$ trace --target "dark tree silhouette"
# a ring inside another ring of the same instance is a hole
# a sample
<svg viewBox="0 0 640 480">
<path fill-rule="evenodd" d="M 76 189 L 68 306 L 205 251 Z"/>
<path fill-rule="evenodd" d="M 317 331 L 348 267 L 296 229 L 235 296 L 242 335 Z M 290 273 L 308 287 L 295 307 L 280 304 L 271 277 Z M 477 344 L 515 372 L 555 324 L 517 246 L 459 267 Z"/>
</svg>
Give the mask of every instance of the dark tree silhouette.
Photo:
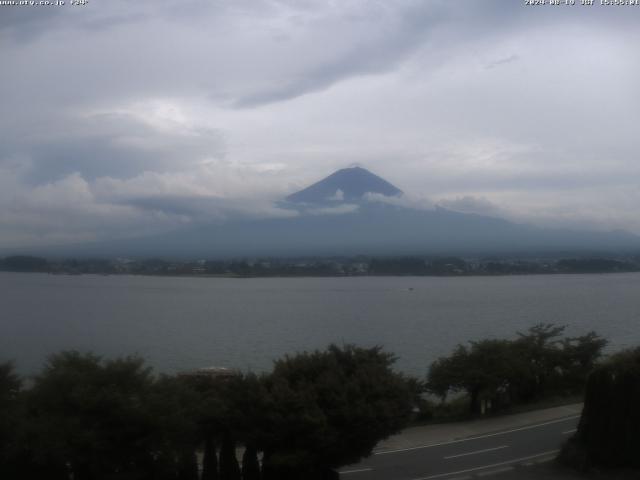
<svg viewBox="0 0 640 480">
<path fill-rule="evenodd" d="M 149 455 L 155 431 L 153 421 L 146 409 L 152 383 L 149 369 L 144 367 L 142 360 L 132 357 L 105 362 L 93 355 L 74 352 L 64 352 L 50 358 L 42 373 L 35 378 L 34 384 L 28 395 L 30 425 L 36 436 L 33 462 L 57 470 L 64 470 L 68 467 L 76 480 L 94 479 L 110 474 L 128 472 L 132 474 L 141 470 L 152 461 Z"/>
<path fill-rule="evenodd" d="M 287 356 L 276 362 L 272 374 L 264 378 L 269 400 L 267 411 L 269 425 L 263 438 L 263 479 L 327 478 L 335 468 L 358 461 L 369 454 L 378 442 L 403 428 L 409 419 L 414 401 L 413 391 L 406 378 L 392 371 L 393 356 L 378 348 L 364 349 L 349 345 L 342 347 L 332 345 L 326 350 Z"/>
<path fill-rule="evenodd" d="M 427 378 L 427 387 L 430 392 L 441 397 L 443 401 L 450 392 L 465 392 L 469 398 L 469 411 L 473 414 L 482 413 L 482 405 L 496 409 L 515 403 L 525 403 L 551 395 L 580 394 L 586 382 L 586 376 L 601 355 L 606 341 L 593 332 L 574 338 L 560 338 L 566 327 L 549 324 L 537 324 L 514 340 L 497 340 L 491 339 L 469 342 L 469 346 L 460 345 L 448 356 L 439 358 L 430 366 Z"/>
<path fill-rule="evenodd" d="M 218 469 L 218 462 L 215 442 L 212 435 L 206 435 L 204 443 L 203 461 L 202 480 L 219 480 Z"/>
<path fill-rule="evenodd" d="M 588 377 L 584 407 L 576 434 L 564 447 L 561 453 L 561 460 L 580 468 L 599 467 L 627 467 L 640 468 L 640 408 L 640 347 L 615 354 L 609 361 L 594 370 Z"/>
<path fill-rule="evenodd" d="M 236 445 L 230 433 L 226 433 L 223 437 L 220 454 L 220 480 L 240 480 L 241 476 L 240 469 L 236 455 Z"/>
<path fill-rule="evenodd" d="M 255 445 L 251 444 L 247 445 L 243 454 L 242 463 L 242 480 L 260 480 L 260 467 L 259 462 L 257 456 L 258 452 Z"/>
<path fill-rule="evenodd" d="M 477 342 L 470 342 L 470 347 L 460 345 L 456 348 L 451 356 L 440 358 L 431 365 L 428 376 L 428 385 L 431 391 L 444 399 L 449 392 L 465 391 L 469 397 L 469 409 L 472 414 L 482 413 L 482 405 L 488 402 L 497 402 L 500 394 L 508 394 L 509 381 L 514 375 L 511 362 L 512 346 L 507 340 L 484 340 Z"/>
</svg>

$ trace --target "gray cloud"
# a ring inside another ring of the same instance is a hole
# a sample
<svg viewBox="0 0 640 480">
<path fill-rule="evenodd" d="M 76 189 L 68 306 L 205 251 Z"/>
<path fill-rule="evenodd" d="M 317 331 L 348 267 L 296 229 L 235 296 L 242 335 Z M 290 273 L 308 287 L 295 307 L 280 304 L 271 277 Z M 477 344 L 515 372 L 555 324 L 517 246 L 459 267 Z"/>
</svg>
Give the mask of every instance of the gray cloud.
<svg viewBox="0 0 640 480">
<path fill-rule="evenodd" d="M 573 224 L 640 231 L 637 151 L 640 146 L 635 126 L 639 102 L 640 61 L 633 47 L 640 39 L 635 15 L 623 7 L 526 8 L 518 2 L 381 1 L 205 0 L 137 2 L 114 0 L 81 7 L 0 7 L 0 55 L 3 71 L 0 130 L 0 245 L 57 242 L 143 233 L 232 215 L 281 216 L 273 202 L 337 169 L 357 161 L 409 192 L 403 200 L 416 208 L 432 208 L 435 201 L 450 208 L 504 215 L 543 224 Z"/>
<path fill-rule="evenodd" d="M 498 206 L 485 198 L 466 195 L 467 196 L 459 197 L 452 199 L 444 199 L 439 201 L 438 204 L 444 208 L 464 213 L 468 213 L 501 217 L 506 215 L 506 212 Z"/>
<path fill-rule="evenodd" d="M 28 6 L 3 6 L 1 11 L 0 18 L 0 39 L 11 40 L 11 41 L 20 42 L 28 41 L 38 36 L 43 30 L 47 30 L 60 16 L 63 12 L 62 9 L 54 7 L 46 8 L 40 8 Z"/>
<path fill-rule="evenodd" d="M 393 69 L 415 50 L 421 46 L 442 14 L 440 8 L 434 3 L 429 9 L 424 5 L 412 4 L 408 7 L 397 9 L 375 2 L 369 5 L 361 5 L 355 11 L 349 12 L 348 18 L 337 23 L 319 22 L 313 27 L 323 29 L 338 27 L 344 35 L 347 29 L 349 44 L 338 44 L 335 55 L 309 68 L 280 85 L 239 98 L 233 105 L 245 108 L 294 98 L 309 93 L 323 90 L 344 79 L 352 76 L 383 73 Z M 386 19 L 383 28 L 379 28 L 381 18 Z"/>
<path fill-rule="evenodd" d="M 224 156 L 224 140 L 220 130 L 203 128 L 185 128 L 180 131 L 156 128 L 129 114 L 113 113 L 92 115 L 79 118 L 73 117 L 62 118 L 61 124 L 54 125 L 42 132 L 37 131 L 23 139 L 7 143 L 0 147 L 0 155 L 4 152 L 7 158 L 16 153 L 30 159 L 30 167 L 25 176 L 26 182 L 39 184 L 77 172 L 89 180 L 104 177 L 127 178 L 145 171 L 172 171 L 185 169 L 206 158 L 220 158 Z"/>
<path fill-rule="evenodd" d="M 485 67 L 485 68 L 489 69 L 494 68 L 511 63 L 516 62 L 519 58 L 519 56 L 514 54 L 515 55 L 510 55 L 506 57 L 498 59 L 488 63 Z"/>
</svg>

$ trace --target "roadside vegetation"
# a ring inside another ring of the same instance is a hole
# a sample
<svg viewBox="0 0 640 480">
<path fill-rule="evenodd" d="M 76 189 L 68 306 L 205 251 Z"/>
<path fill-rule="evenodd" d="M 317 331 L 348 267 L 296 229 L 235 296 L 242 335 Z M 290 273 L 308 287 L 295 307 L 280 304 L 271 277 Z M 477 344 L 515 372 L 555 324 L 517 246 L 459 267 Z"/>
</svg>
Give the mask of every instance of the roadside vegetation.
<svg viewBox="0 0 640 480">
<path fill-rule="evenodd" d="M 640 392 L 640 347 L 617 353 L 600 365 L 590 374 L 586 387 L 583 413 L 576 433 L 563 447 L 560 457 L 562 463 L 581 470 L 631 468 L 640 474 Z"/>
<path fill-rule="evenodd" d="M 327 350 L 288 356 L 275 362 L 272 372 L 261 376 L 240 373 L 220 376 L 198 373 L 155 377 L 141 359 L 135 357 L 106 360 L 91 354 L 65 352 L 52 356 L 28 388 L 9 363 L 0 365 L 0 478 L 8 480 L 38 479 L 57 480 L 155 479 L 164 480 L 271 480 L 336 478 L 333 469 L 368 456 L 380 440 L 402 429 L 409 421 L 417 392 L 415 383 L 392 370 L 393 356 L 378 348 L 364 349 L 351 346 L 330 346 Z M 244 452 L 240 463 L 235 455 L 240 445 Z"/>
<path fill-rule="evenodd" d="M 370 454 L 377 443 L 414 422 L 436 422 L 518 410 L 541 404 L 580 399 L 587 384 L 585 410 L 578 432 L 564 449 L 563 458 L 572 465 L 637 466 L 640 450 L 637 438 L 640 422 L 636 410 L 640 400 L 640 349 L 623 352 L 601 362 L 606 341 L 593 332 L 568 338 L 562 326 L 541 323 L 512 339 L 486 339 L 461 345 L 431 365 L 425 382 L 393 371 L 394 356 L 378 348 L 330 345 L 326 350 L 300 353 L 278 359 L 269 373 L 260 374 L 205 369 L 174 375 L 155 375 L 140 357 L 127 357 L 108 360 L 89 353 L 67 351 L 51 356 L 40 372 L 28 380 L 17 375 L 11 363 L 0 364 L 0 479 L 101 480 L 254 480 L 334 479 L 336 468 L 357 462 Z"/>
<path fill-rule="evenodd" d="M 534 403 L 581 396 L 587 377 L 598 361 L 607 342 L 593 331 L 577 337 L 564 337 L 565 327 L 542 323 L 535 326 L 511 340 L 499 339 L 487 339 L 457 346 L 449 356 L 440 358 L 431 365 L 427 377 L 426 390 L 441 401 L 431 405 L 435 417 L 459 415 L 465 411 L 473 415 L 495 412 Z M 447 404 L 447 398 L 452 395 L 454 399 Z"/>
</svg>

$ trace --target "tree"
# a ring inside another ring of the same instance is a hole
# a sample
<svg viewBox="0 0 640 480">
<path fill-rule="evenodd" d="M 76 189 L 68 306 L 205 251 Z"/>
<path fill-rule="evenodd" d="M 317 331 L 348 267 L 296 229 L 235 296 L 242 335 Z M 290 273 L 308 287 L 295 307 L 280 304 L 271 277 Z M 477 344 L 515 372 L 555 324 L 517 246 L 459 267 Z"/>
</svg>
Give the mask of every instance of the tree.
<svg viewBox="0 0 640 480">
<path fill-rule="evenodd" d="M 516 353 L 514 360 L 518 361 L 520 373 L 517 377 L 517 384 L 514 389 L 522 401 L 528 401 L 543 397 L 551 394 L 580 393 L 584 387 L 587 376 L 601 356 L 607 341 L 592 331 L 584 335 L 576 337 L 561 338 L 567 326 L 558 326 L 547 323 L 541 323 L 530 328 L 526 334 L 518 333 L 519 339 L 515 341 Z"/>
<path fill-rule="evenodd" d="M 440 357 L 431 364 L 427 376 L 427 390 L 431 393 L 441 398 L 441 402 L 444 403 L 449 393 L 455 392 L 462 389 L 466 366 L 468 362 L 469 353 L 467 347 L 459 344 L 449 357 Z"/>
<path fill-rule="evenodd" d="M 516 350 L 514 358 L 519 362 L 520 374 L 517 378 L 517 385 L 514 385 L 514 390 L 521 401 L 531 401 L 544 396 L 552 386 L 558 386 L 558 377 L 561 372 L 559 368 L 563 361 L 563 355 L 560 348 L 561 342 L 561 337 L 567 326 L 559 326 L 549 323 L 539 323 L 530 328 L 526 333 L 517 332 L 519 337 L 514 343 Z"/>
<path fill-rule="evenodd" d="M 470 348 L 460 344 L 449 357 L 443 357 L 434 362 L 430 367 L 427 380 L 427 388 L 433 393 L 438 395 L 444 400 L 449 392 L 466 392 L 469 397 L 469 411 L 473 414 L 482 413 L 482 406 L 498 401 L 501 394 L 508 393 L 511 379 L 515 376 L 512 366 L 512 345 L 506 340 L 483 340 L 476 342 L 470 342 Z"/>
<path fill-rule="evenodd" d="M 586 383 L 588 375 L 595 367 L 602 354 L 603 349 L 605 348 L 608 342 L 593 331 L 584 335 L 565 339 L 562 340 L 562 353 L 561 366 L 563 373 L 563 380 L 565 387 L 572 391 L 582 391 Z"/>
<path fill-rule="evenodd" d="M 562 449 L 561 458 L 566 462 L 581 468 L 587 468 L 591 466 L 618 467 L 629 467 L 640 468 L 640 408 L 640 347 L 627 350 L 612 356 L 610 360 L 599 366 L 589 375 L 586 388 L 583 412 L 576 433 Z"/>
<path fill-rule="evenodd" d="M 185 449 L 179 453 L 178 457 L 177 480 L 198 480 L 198 467 L 196 454 L 194 449 L 187 444 Z"/>
<path fill-rule="evenodd" d="M 259 377 L 251 373 L 243 374 L 238 373 L 221 381 L 218 386 L 218 394 L 221 400 L 218 428 L 222 435 L 222 445 L 220 455 L 220 479 L 237 480 L 242 475 L 243 480 L 260 479 L 260 468 L 257 457 L 258 445 L 269 427 L 266 423 L 267 399 L 267 393 Z M 242 473 L 241 475 L 235 452 L 236 441 L 244 444 L 245 448 L 242 461 Z"/>
<path fill-rule="evenodd" d="M 514 403 L 531 401 L 552 394 L 572 394 L 580 392 L 584 386 L 588 372 L 592 369 L 600 357 L 606 341 L 593 332 L 578 337 L 560 338 L 566 327 L 543 323 L 534 326 L 514 340 L 497 340 L 491 339 L 469 342 L 469 346 L 459 345 L 449 356 L 440 358 L 431 364 L 427 377 L 427 389 L 444 401 L 450 392 L 465 392 L 469 398 L 469 409 L 472 414 L 482 413 L 483 408 L 489 401 L 494 409 Z"/>
<path fill-rule="evenodd" d="M 173 479 L 177 477 L 192 478 L 197 469 L 195 454 L 196 450 L 203 440 L 202 420 L 204 407 L 201 393 L 194 388 L 190 379 L 183 376 L 170 376 L 162 375 L 153 385 L 151 394 L 147 401 L 146 407 L 147 411 L 154 421 L 154 432 L 149 447 L 154 453 L 156 474 L 168 479 Z M 203 473 L 203 480 L 217 480 L 217 464 L 215 456 L 215 444 L 207 446 L 205 442 L 205 455 L 203 467 L 207 467 L 207 471 Z M 213 450 L 213 458 L 207 456 L 208 448 Z"/>
<path fill-rule="evenodd" d="M 258 461 L 257 454 L 258 454 L 256 446 L 252 444 L 248 444 L 245 448 L 242 461 L 242 480 L 260 480 L 260 465 Z"/>
<path fill-rule="evenodd" d="M 61 470 L 69 469 L 76 480 L 95 479 L 110 474 L 140 472 L 153 461 L 149 454 L 155 432 L 153 420 L 147 412 L 152 377 L 140 358 L 130 357 L 104 362 L 97 356 L 75 352 L 63 352 L 50 358 L 42 373 L 35 378 L 33 387 L 28 394 L 30 421 L 34 430 L 34 442 L 31 463 L 35 465 L 46 465 Z"/>
<path fill-rule="evenodd" d="M 203 463 L 202 476 L 202 480 L 218 480 L 219 477 L 218 472 L 218 463 L 215 442 L 212 435 L 206 435 L 204 442 Z"/>
<path fill-rule="evenodd" d="M 241 480 L 241 475 L 240 469 L 236 455 L 236 445 L 231 433 L 227 431 L 223 436 L 220 454 L 220 480 Z"/>
<path fill-rule="evenodd" d="M 0 478 L 9 478 L 16 475 L 18 467 L 17 462 L 21 452 L 20 443 L 19 431 L 23 426 L 23 413 L 19 403 L 21 394 L 22 382 L 19 376 L 15 373 L 13 364 L 9 362 L 4 363 L 0 363 Z"/>
<path fill-rule="evenodd" d="M 342 347 L 331 345 L 326 351 L 296 354 L 276 361 L 273 372 L 264 379 L 269 403 L 267 410 L 268 428 L 260 441 L 264 452 L 264 479 L 328 478 L 330 470 L 355 462 L 368 455 L 380 440 L 398 431 L 405 426 L 410 416 L 414 402 L 413 393 L 406 379 L 392 370 L 393 356 L 382 351 L 379 347 L 364 349 L 349 345 Z"/>
</svg>

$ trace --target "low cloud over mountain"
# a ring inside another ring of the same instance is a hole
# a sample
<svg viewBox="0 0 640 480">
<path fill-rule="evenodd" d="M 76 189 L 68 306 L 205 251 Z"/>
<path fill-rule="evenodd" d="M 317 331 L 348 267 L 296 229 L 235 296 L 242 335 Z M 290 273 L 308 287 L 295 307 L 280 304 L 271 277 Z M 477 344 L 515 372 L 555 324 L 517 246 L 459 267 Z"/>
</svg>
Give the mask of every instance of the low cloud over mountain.
<svg viewBox="0 0 640 480">
<path fill-rule="evenodd" d="M 357 167 L 337 171 L 309 187 L 290 195 L 270 215 L 251 216 L 240 210 L 232 215 L 177 229 L 173 232 L 135 239 L 79 244 L 71 248 L 45 249 L 44 253 L 109 256 L 141 256 L 221 258 L 239 256 L 307 256 L 340 255 L 491 254 L 601 250 L 624 251 L 640 248 L 640 237 L 624 232 L 594 232 L 563 229 L 543 229 L 484 215 L 458 212 L 437 206 L 430 208 L 416 208 L 404 202 L 399 189 L 365 169 Z M 148 198 L 142 208 L 165 212 L 179 203 L 174 199 L 167 207 L 161 198 L 150 202 Z M 194 202 L 188 199 L 174 214 L 193 214 Z M 470 198 L 457 202 L 467 207 L 476 203 Z M 343 193 L 340 198 L 328 194 L 335 189 Z"/>
</svg>

